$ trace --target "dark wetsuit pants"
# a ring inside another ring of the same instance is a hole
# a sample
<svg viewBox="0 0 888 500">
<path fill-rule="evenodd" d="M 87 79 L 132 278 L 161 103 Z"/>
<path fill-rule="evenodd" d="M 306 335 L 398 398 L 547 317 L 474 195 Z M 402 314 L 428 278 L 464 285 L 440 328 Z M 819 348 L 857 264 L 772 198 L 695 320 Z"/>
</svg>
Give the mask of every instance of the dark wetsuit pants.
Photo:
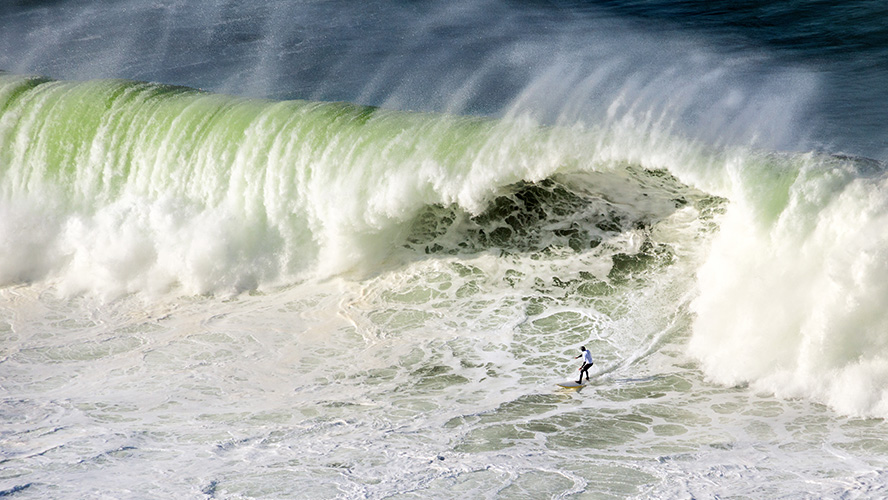
<svg viewBox="0 0 888 500">
<path fill-rule="evenodd" d="M 581 368 L 580 371 L 580 376 L 577 382 L 581 383 L 583 378 L 583 374 L 585 374 L 587 380 L 591 379 L 590 378 L 588 372 L 588 371 L 593 365 L 593 363 L 584 363 Z"/>
</svg>

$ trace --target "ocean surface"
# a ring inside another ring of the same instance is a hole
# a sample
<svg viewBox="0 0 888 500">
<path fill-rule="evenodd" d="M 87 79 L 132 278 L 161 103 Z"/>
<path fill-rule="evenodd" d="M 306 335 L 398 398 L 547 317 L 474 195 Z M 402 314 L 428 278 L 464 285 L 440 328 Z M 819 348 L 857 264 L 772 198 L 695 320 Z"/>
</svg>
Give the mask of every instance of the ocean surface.
<svg viewBox="0 0 888 500">
<path fill-rule="evenodd" d="M 26 499 L 877 498 L 888 496 L 888 8 L 882 1 L 727 1 L 301 0 L 6 0 L 0 14 L 0 498 Z M 576 376 L 581 345 L 595 357 L 589 383 L 577 392 L 555 386 Z"/>
</svg>

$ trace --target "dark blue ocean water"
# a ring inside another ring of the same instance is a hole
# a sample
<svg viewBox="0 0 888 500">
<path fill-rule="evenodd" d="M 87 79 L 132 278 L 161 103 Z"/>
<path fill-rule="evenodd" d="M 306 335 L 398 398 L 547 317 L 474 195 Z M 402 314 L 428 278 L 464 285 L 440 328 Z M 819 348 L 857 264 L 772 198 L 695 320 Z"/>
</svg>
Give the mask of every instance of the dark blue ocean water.
<svg viewBox="0 0 888 500">
<path fill-rule="evenodd" d="M 715 143 L 751 143 L 776 150 L 823 150 L 885 159 L 888 154 L 888 14 L 884 2 L 767 1 L 530 1 L 460 0 L 455 2 L 369 1 L 112 1 L 6 1 L 0 9 L 0 69 L 16 73 L 35 73 L 60 79 L 126 78 L 176 84 L 233 94 L 281 99 L 297 98 L 353 102 L 397 108 L 499 116 L 520 109 L 547 121 L 596 123 L 628 114 L 655 116 L 676 125 L 682 132 Z"/>
</svg>

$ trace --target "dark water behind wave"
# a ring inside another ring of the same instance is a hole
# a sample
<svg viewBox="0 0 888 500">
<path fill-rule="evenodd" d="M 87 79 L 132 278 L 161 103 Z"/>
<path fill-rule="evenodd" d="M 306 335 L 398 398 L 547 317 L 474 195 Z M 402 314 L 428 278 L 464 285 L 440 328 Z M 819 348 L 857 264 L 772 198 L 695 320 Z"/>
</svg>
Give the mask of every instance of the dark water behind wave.
<svg viewBox="0 0 888 500">
<path fill-rule="evenodd" d="M 811 114 L 829 123 L 831 132 L 851 143 L 845 147 L 858 148 L 858 152 L 884 158 L 887 135 L 885 126 L 888 108 L 888 87 L 884 83 L 888 70 L 888 5 L 878 1 L 830 2 L 808 0 L 785 2 L 753 1 L 740 3 L 728 1 L 670 1 L 666 0 L 620 1 L 604 0 L 590 3 L 620 15 L 639 19 L 645 24 L 668 25 L 667 29 L 692 30 L 708 34 L 715 33 L 726 37 L 725 42 L 738 51 L 760 46 L 776 53 L 779 62 L 786 65 L 800 64 L 812 68 L 825 79 L 821 100 Z M 829 137 L 821 137 L 823 141 L 830 142 Z M 839 147 L 843 146 L 842 142 L 836 137 Z"/>
</svg>

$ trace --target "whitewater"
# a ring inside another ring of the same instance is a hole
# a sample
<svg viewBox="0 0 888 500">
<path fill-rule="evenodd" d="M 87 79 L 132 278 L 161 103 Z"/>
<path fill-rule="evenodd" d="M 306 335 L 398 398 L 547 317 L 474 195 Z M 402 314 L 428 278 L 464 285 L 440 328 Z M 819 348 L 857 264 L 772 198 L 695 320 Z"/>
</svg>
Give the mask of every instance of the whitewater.
<svg viewBox="0 0 888 500">
<path fill-rule="evenodd" d="M 668 2 L 556 2 L 549 6 L 466 0 L 447 5 L 382 1 L 355 8 L 326 2 L 219 2 L 22 2 L 0 9 L 0 497 L 35 498 L 872 498 L 886 495 L 888 389 L 888 193 L 883 88 L 862 83 L 882 77 L 879 18 L 864 2 L 805 18 L 802 4 L 722 11 Z M 581 345 L 593 352 L 592 380 L 578 392 L 554 384 L 576 378 Z"/>
</svg>

